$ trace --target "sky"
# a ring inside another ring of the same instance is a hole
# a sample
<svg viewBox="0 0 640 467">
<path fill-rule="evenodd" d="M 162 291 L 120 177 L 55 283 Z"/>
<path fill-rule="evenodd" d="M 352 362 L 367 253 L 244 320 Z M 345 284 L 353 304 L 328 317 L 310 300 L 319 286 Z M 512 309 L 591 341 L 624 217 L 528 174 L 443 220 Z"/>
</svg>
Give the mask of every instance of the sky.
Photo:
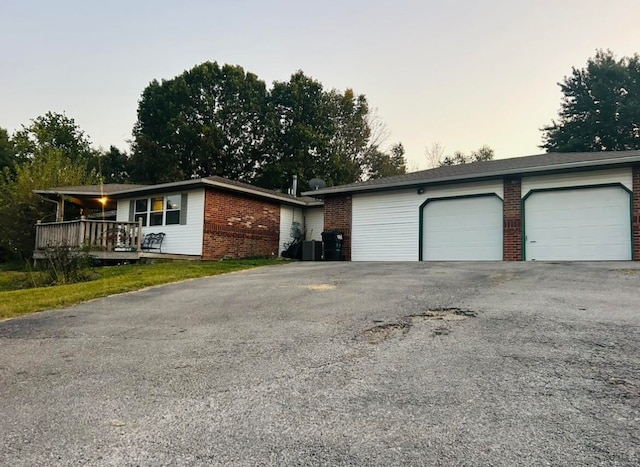
<svg viewBox="0 0 640 467">
<path fill-rule="evenodd" d="M 100 1 L 0 0 L 0 126 L 11 133 L 48 111 L 64 113 L 79 125 L 96 147 L 128 149 L 140 95 L 151 80 L 171 79 L 205 60 L 240 65 L 267 83 L 286 81 L 299 69 L 322 83 L 324 87 L 363 93 L 388 131 L 387 145 L 402 141 L 410 170 L 426 168 L 425 148 L 439 142 L 447 155 L 457 150 L 467 153 L 488 144 L 500 158 L 539 154 L 543 127 L 556 118 L 562 97 L 558 83 L 575 68 L 583 68 L 598 49 L 611 49 L 619 58 L 640 52 L 640 0 L 388 0 L 259 1 L 255 0 L 154 0 Z"/>
</svg>

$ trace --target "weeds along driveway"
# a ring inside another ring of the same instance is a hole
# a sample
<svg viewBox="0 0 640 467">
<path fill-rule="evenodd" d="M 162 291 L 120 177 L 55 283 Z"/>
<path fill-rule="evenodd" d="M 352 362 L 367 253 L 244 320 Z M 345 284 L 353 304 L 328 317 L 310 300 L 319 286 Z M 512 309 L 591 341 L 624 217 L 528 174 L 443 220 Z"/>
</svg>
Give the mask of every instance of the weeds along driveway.
<svg viewBox="0 0 640 467">
<path fill-rule="evenodd" d="M 0 465 L 493 465 L 637 465 L 640 461 L 640 263 L 295 263 L 158 287 L 0 323 Z"/>
</svg>

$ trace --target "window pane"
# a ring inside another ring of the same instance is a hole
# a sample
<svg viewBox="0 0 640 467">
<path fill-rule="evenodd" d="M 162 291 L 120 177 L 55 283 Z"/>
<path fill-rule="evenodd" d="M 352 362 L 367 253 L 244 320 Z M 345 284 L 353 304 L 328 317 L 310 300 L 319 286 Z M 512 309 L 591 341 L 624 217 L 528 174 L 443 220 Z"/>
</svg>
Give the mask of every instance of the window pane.
<svg viewBox="0 0 640 467">
<path fill-rule="evenodd" d="M 167 211 L 166 214 L 166 224 L 168 225 L 175 224 L 179 224 L 180 222 L 180 211 L 178 210 L 175 210 L 171 211 Z"/>
<path fill-rule="evenodd" d="M 178 209 L 179 210 L 181 206 L 181 195 L 172 195 L 167 197 L 166 208 L 167 212 L 169 210 L 174 210 Z"/>
<path fill-rule="evenodd" d="M 158 213 L 151 213 L 150 216 L 150 225 L 153 226 L 162 225 L 163 215 L 162 211 Z"/>
<path fill-rule="evenodd" d="M 162 211 L 163 209 L 163 200 L 162 196 L 157 198 L 152 198 L 151 201 L 151 211 Z"/>
<path fill-rule="evenodd" d="M 137 221 L 138 223 L 138 219 L 142 219 L 142 226 L 146 226 L 147 224 L 147 217 L 146 213 L 144 214 L 136 214 L 134 218 L 136 223 Z"/>
<path fill-rule="evenodd" d="M 135 201 L 135 212 L 146 212 L 147 210 L 147 199 L 141 199 Z"/>
</svg>

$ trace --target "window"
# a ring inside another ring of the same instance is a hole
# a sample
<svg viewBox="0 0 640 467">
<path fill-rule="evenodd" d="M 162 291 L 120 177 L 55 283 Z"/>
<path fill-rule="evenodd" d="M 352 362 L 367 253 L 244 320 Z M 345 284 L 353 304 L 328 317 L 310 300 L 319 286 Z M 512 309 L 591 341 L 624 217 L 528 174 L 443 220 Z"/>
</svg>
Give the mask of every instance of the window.
<svg viewBox="0 0 640 467">
<path fill-rule="evenodd" d="M 142 219 L 142 225 L 145 226 L 147 225 L 147 215 L 148 207 L 147 199 L 140 199 L 135 201 L 135 211 L 134 220 L 136 223 L 140 219 Z"/>
<path fill-rule="evenodd" d="M 149 225 L 154 226 L 163 225 L 163 197 L 156 197 L 151 199 L 151 209 L 149 217 Z"/>
<path fill-rule="evenodd" d="M 162 197 L 154 197 L 147 199 L 139 199 L 131 202 L 134 211 L 130 215 L 130 219 L 136 222 L 141 218 L 143 226 L 177 225 L 181 223 L 181 218 L 185 213 L 181 213 L 183 202 L 183 194 Z"/>
<path fill-rule="evenodd" d="M 166 218 L 165 223 L 166 225 L 179 224 L 180 222 L 181 199 L 182 195 L 172 195 L 166 197 Z"/>
</svg>

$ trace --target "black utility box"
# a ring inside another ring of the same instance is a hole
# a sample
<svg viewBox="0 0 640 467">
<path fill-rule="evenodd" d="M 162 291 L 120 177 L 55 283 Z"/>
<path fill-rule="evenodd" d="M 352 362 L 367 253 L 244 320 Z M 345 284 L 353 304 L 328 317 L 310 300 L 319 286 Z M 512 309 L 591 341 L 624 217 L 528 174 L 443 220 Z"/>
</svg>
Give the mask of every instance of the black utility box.
<svg viewBox="0 0 640 467">
<path fill-rule="evenodd" d="M 343 238 L 343 232 L 335 232 L 328 231 L 322 232 L 323 246 L 323 259 L 326 261 L 339 261 L 343 260 L 342 250 Z"/>
<path fill-rule="evenodd" d="M 322 258 L 322 242 L 314 240 L 308 241 L 302 241 L 302 261 L 320 261 Z"/>
</svg>

